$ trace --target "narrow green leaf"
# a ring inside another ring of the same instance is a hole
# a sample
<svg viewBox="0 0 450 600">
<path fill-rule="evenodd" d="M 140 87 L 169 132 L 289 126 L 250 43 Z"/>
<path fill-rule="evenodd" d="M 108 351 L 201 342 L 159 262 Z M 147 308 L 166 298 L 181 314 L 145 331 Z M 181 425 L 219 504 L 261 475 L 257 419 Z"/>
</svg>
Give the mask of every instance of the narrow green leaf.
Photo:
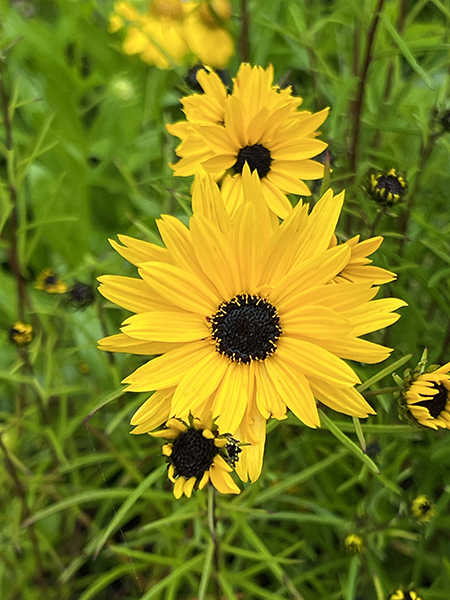
<svg viewBox="0 0 450 600">
<path fill-rule="evenodd" d="M 380 15 L 380 19 L 386 30 L 391 36 L 394 42 L 398 47 L 405 59 L 411 67 L 421 78 L 432 91 L 434 88 L 430 79 L 426 72 L 422 68 L 415 59 L 404 40 L 399 34 L 385 13 L 381 12 Z"/>
<path fill-rule="evenodd" d="M 169 575 L 155 585 L 146 593 L 139 600 L 150 600 L 153 598 L 158 597 L 161 591 L 163 590 L 173 581 L 181 579 L 186 573 L 192 571 L 200 566 L 205 559 L 204 553 L 197 556 L 175 568 Z"/>
<path fill-rule="evenodd" d="M 367 455 L 362 452 L 361 448 L 346 436 L 332 420 L 328 418 L 324 412 L 320 410 L 320 416 L 322 424 L 351 452 L 365 464 L 370 470 L 378 475 L 380 474 L 379 468 Z"/>
<path fill-rule="evenodd" d="M 201 578 L 199 587 L 198 596 L 198 600 L 205 600 L 207 591 L 208 584 L 210 580 L 212 569 L 213 558 L 214 552 L 214 543 L 210 540 L 205 556 Z"/>
<path fill-rule="evenodd" d="M 94 559 L 97 557 L 100 551 L 112 533 L 119 527 L 121 522 L 126 518 L 127 514 L 131 508 L 143 493 L 156 481 L 162 476 L 166 469 L 166 465 L 164 464 L 148 475 L 129 496 L 116 513 L 106 529 L 101 535 L 96 547 L 94 554 Z"/>
<path fill-rule="evenodd" d="M 413 355 L 412 353 L 404 356 L 385 368 L 356 388 L 360 393 L 361 393 L 376 383 L 402 366 L 409 361 Z"/>
</svg>

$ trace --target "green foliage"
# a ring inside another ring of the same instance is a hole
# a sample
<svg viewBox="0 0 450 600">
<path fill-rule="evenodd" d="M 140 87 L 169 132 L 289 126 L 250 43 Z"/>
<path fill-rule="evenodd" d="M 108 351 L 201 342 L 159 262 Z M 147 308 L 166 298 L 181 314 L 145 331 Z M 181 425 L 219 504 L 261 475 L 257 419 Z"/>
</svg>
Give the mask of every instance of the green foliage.
<svg viewBox="0 0 450 600">
<path fill-rule="evenodd" d="M 188 219 L 190 181 L 172 178 L 175 142 L 164 126 L 183 117 L 178 99 L 186 93 L 185 70 L 161 71 L 121 52 L 121 35 L 107 32 L 113 2 L 53 0 L 0 2 L 1 76 L 11 123 L 12 147 L 4 111 L 0 128 L 0 458 L 0 598 L 7 600 L 206 599 L 382 600 L 401 585 L 421 588 L 424 600 L 446 600 L 450 595 L 449 438 L 445 431 L 423 431 L 398 421 L 396 402 L 389 390 L 369 398 L 378 414 L 361 423 L 323 409 L 322 429 L 310 430 L 291 416 L 284 422 L 271 421 L 262 477 L 236 497 L 217 497 L 217 531 L 220 553 L 217 558 L 209 527 L 207 490 L 176 502 L 168 482 L 158 440 L 129 434 L 129 418 L 147 396 L 122 392 L 121 379 L 142 363 L 142 358 L 98 352 L 96 340 L 117 330 L 125 312 L 100 298 L 83 311 L 75 311 L 65 296 L 33 289 L 37 274 L 49 266 L 70 286 L 79 280 L 94 286 L 96 277 L 105 273 L 133 274 L 132 268 L 112 251 L 107 241 L 120 232 L 160 243 L 154 221 L 162 212 Z M 391 373 L 416 363 L 427 346 L 431 363 L 450 361 L 450 209 L 448 200 L 450 135 L 439 120 L 449 108 L 450 1 L 384 1 L 374 37 L 360 111 L 356 102 L 378 0 L 250 2 L 250 48 L 252 64 L 274 65 L 277 80 L 291 83 L 309 111 L 332 107 L 321 136 L 330 143 L 332 188 L 337 192 L 346 187 L 346 202 L 338 233 L 342 237 L 382 235 L 386 238 L 373 262 L 399 274 L 384 293 L 407 300 L 400 322 L 372 338 L 394 348 L 391 360 L 380 366 L 356 365 L 365 392 L 392 385 Z M 370 172 L 394 168 L 405 173 L 410 187 L 405 202 L 388 213 L 366 195 Z M 419 526 L 410 513 L 411 500 L 419 494 L 427 494 L 438 506 L 432 522 Z M 20 319 L 32 324 L 36 335 L 29 347 L 17 348 L 9 340 L 9 328 Z M 352 532 L 364 538 L 365 551 L 358 556 L 346 556 L 342 540 Z M 235 0 L 232 30 L 238 39 L 240 30 L 239 3 Z M 228 68 L 233 77 L 240 61 L 236 55 Z M 316 186 L 311 201 L 319 198 L 320 185 Z"/>
</svg>

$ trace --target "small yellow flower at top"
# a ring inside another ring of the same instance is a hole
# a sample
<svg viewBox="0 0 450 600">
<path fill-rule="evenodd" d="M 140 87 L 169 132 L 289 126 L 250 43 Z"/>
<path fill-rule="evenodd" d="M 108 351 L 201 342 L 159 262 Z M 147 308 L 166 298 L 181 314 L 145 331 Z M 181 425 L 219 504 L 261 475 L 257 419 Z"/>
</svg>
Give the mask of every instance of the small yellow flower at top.
<svg viewBox="0 0 450 600">
<path fill-rule="evenodd" d="M 46 268 L 39 274 L 37 278 L 34 286 L 36 289 L 45 291 L 48 293 L 65 293 L 68 287 L 66 283 L 61 280 L 54 270 L 50 268 Z"/>
<path fill-rule="evenodd" d="M 423 523 L 427 523 L 431 521 L 436 514 L 436 510 L 435 505 L 428 496 L 424 495 L 420 495 L 414 499 L 411 505 L 411 510 L 414 517 L 418 522 Z"/>
<path fill-rule="evenodd" d="M 10 340 L 19 346 L 23 346 L 28 344 L 32 341 L 34 333 L 32 325 L 17 321 L 11 328 L 9 334 Z"/>
<path fill-rule="evenodd" d="M 407 591 L 400 588 L 390 595 L 388 600 L 422 600 L 422 598 L 416 591 L 412 590 Z"/>
<path fill-rule="evenodd" d="M 359 536 L 355 534 L 350 534 L 345 538 L 344 543 L 345 549 L 348 554 L 358 554 L 364 551 L 364 543 L 363 539 Z"/>
</svg>

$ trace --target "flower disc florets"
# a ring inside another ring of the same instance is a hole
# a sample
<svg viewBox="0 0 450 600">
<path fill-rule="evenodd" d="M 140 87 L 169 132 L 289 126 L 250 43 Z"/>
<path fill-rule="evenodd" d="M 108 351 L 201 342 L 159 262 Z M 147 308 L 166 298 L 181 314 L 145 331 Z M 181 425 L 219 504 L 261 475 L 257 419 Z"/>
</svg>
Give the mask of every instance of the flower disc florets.
<svg viewBox="0 0 450 600">
<path fill-rule="evenodd" d="M 405 178 L 399 174 L 397 175 L 396 171 L 393 167 L 387 174 L 380 172 L 377 175 L 371 174 L 371 181 L 370 192 L 375 201 L 385 206 L 390 207 L 398 203 L 407 191 L 407 182 Z"/>
<path fill-rule="evenodd" d="M 228 356 L 231 360 L 247 364 L 254 360 L 262 361 L 275 352 L 276 348 L 276 343 L 282 333 L 276 308 L 261 297 L 253 295 L 241 294 L 229 301 L 221 304 L 218 311 L 210 320 L 212 327 L 212 335 L 216 343 L 216 350 L 222 354 Z"/>
<path fill-rule="evenodd" d="M 210 439 L 203 436 L 203 430 L 192 428 L 188 428 L 185 432 L 181 433 L 173 442 L 172 447 L 172 452 L 170 459 L 178 475 L 182 476 L 188 479 L 191 477 L 201 477 L 210 467 L 215 457 L 220 451 L 216 446 L 214 442 L 214 438 Z"/>
<path fill-rule="evenodd" d="M 256 144 L 251 146 L 246 146 L 239 150 L 237 160 L 233 167 L 234 173 L 242 173 L 244 165 L 247 162 L 252 172 L 256 169 L 260 178 L 265 177 L 270 170 L 272 160 L 270 151 L 261 144 Z"/>
</svg>

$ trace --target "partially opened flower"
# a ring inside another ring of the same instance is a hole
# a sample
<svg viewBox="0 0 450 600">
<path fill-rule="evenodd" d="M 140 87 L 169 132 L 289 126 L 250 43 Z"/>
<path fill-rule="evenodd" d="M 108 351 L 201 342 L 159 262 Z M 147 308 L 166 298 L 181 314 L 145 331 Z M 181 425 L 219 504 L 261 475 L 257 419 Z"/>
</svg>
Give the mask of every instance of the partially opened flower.
<svg viewBox="0 0 450 600">
<path fill-rule="evenodd" d="M 371 173 L 370 189 L 369 191 L 375 201 L 384 206 L 391 207 L 399 203 L 406 193 L 408 187 L 408 183 L 405 177 L 397 173 L 396 169 L 392 168 L 388 173 L 378 172 L 376 175 Z"/>
<path fill-rule="evenodd" d="M 9 334 L 10 340 L 18 346 L 23 346 L 28 344 L 32 341 L 34 333 L 33 328 L 31 324 L 24 323 L 20 321 L 16 321 L 10 329 Z"/>
<path fill-rule="evenodd" d="M 435 429 L 442 428 L 450 429 L 450 362 L 440 367 L 434 368 L 429 372 L 425 371 L 420 374 L 413 375 L 409 382 L 407 382 L 402 392 L 400 405 L 407 411 L 407 416 L 412 417 L 419 425 Z"/>
<path fill-rule="evenodd" d="M 418 595 L 420 594 L 414 590 L 406 590 L 399 588 L 389 596 L 389 600 L 422 600 L 422 596 Z"/>
<path fill-rule="evenodd" d="M 345 549 L 348 554 L 358 554 L 364 551 L 364 542 L 361 536 L 354 534 L 349 534 L 344 541 L 344 545 Z"/>
<path fill-rule="evenodd" d="M 232 215 L 243 201 L 242 171 L 246 162 L 252 172 L 256 170 L 261 180 L 263 195 L 271 211 L 281 218 L 286 218 L 293 208 L 285 194 L 311 195 L 309 189 L 303 180 L 313 180 L 323 178 L 324 165 L 311 159 L 320 154 L 328 145 L 316 139 L 317 129 L 325 120 L 328 114 L 328 108 L 316 113 L 297 110 L 302 102 L 301 98 L 292 96 L 290 88 L 281 90 L 273 84 L 273 68 L 252 67 L 248 64 L 242 64 L 234 81 L 233 93 L 226 98 L 223 120 L 219 119 L 214 123 L 198 119 L 185 110 L 188 124 L 167 125 L 168 132 L 181 138 L 182 142 L 177 149 L 177 154 L 182 159 L 173 166 L 176 176 L 194 175 L 203 169 L 213 175 L 216 180 L 222 179 L 222 192 L 228 212 Z M 223 93 L 227 93 L 222 83 Z"/>
<path fill-rule="evenodd" d="M 45 291 L 48 293 L 65 293 L 68 287 L 66 283 L 60 279 L 60 278 L 54 270 L 50 268 L 46 268 L 39 274 L 36 280 L 34 287 L 39 290 Z"/>
<path fill-rule="evenodd" d="M 124 380 L 130 391 L 156 391 L 138 418 L 154 427 L 172 417 L 186 419 L 191 412 L 201 418 L 210 411 L 220 429 L 251 445 L 245 448 L 236 470 L 244 480 L 249 472 L 252 481 L 259 476 L 265 437 L 265 420 L 270 417 L 284 419 L 288 408 L 309 427 L 317 427 L 320 423 L 315 399 L 340 412 L 362 418 L 374 412 L 354 387 L 360 378 L 342 359 L 374 363 L 384 360 L 392 350 L 359 337 L 395 322 L 400 316 L 392 312 L 406 303 L 393 298 L 371 301 L 378 290 L 367 283 L 328 285 L 348 264 L 352 252 L 347 244 L 328 249 L 343 203 L 343 193 L 336 196 L 329 189 L 308 216 L 308 206 L 299 203 L 282 224 L 274 224 L 266 204 L 262 201 L 261 184 L 256 171 L 251 175 L 248 166 L 243 171 L 244 202 L 231 218 L 227 213 L 218 188 L 208 177 L 200 181 L 193 198 L 193 214 L 189 229 L 173 217 L 164 215 L 158 226 L 166 248 L 126 238 L 124 247 L 114 244 L 121 254 L 138 266 L 141 279 L 110 276 L 101 277 L 100 292 L 108 299 L 136 313 L 123 323 L 122 333 L 100 341 L 103 350 L 163 355 L 148 362 Z"/>
<path fill-rule="evenodd" d="M 422 494 L 416 497 L 413 501 L 411 505 L 411 510 L 414 517 L 418 522 L 423 523 L 427 523 L 432 520 L 436 513 L 436 509 L 435 505 L 432 501 L 428 496 Z"/>
<path fill-rule="evenodd" d="M 240 490 L 231 477 L 230 474 L 239 458 L 240 448 L 237 441 L 230 435 L 220 435 L 216 424 L 208 416 L 202 420 L 189 415 L 188 422 L 174 418 L 170 419 L 162 430 L 150 434 L 154 437 L 160 437 L 171 441 L 163 446 L 162 450 L 169 463 L 168 474 L 169 479 L 174 483 L 174 494 L 177 499 L 184 494 L 189 498 L 194 489 L 202 489 L 210 481 L 215 488 L 221 493 L 226 494 L 230 493 L 239 494 Z"/>
</svg>

